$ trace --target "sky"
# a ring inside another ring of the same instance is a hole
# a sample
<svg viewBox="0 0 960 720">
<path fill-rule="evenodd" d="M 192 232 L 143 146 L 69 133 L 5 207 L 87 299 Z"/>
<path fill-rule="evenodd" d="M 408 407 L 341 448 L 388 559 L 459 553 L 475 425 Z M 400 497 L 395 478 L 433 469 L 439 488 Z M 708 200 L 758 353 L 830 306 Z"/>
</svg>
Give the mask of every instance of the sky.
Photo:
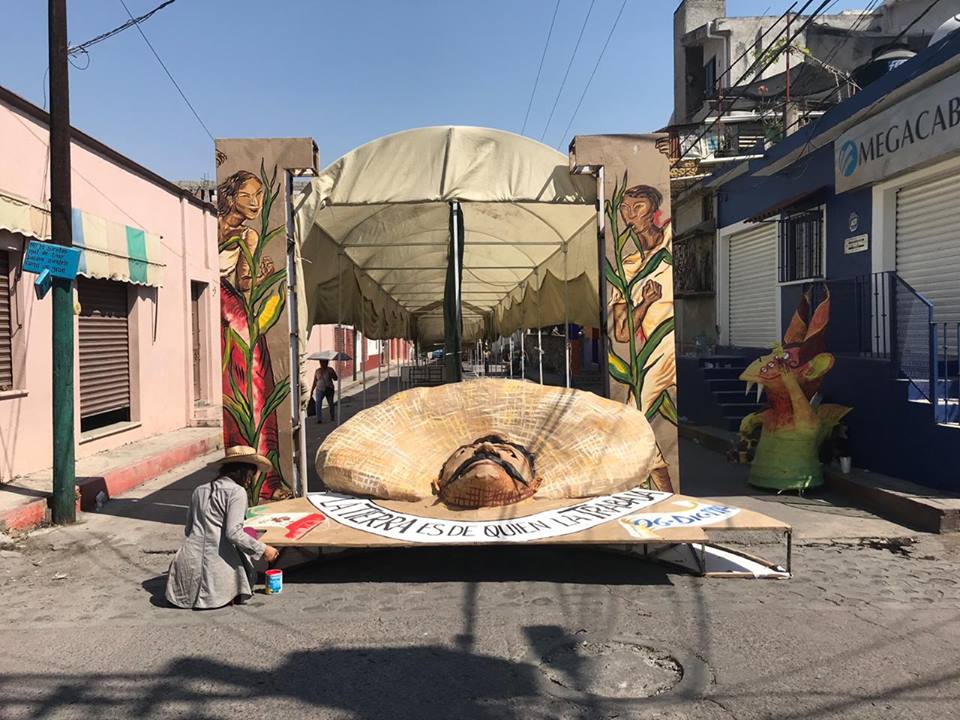
<svg viewBox="0 0 960 720">
<path fill-rule="evenodd" d="M 564 150 L 574 134 L 652 131 L 667 124 L 672 107 L 672 14 L 679 0 L 628 0 L 618 23 L 622 0 L 561 0 L 526 128 L 524 121 L 557 0 L 177 0 L 144 23 L 143 31 L 214 137 L 314 137 L 324 167 L 353 148 L 381 136 L 416 127 L 455 124 L 493 127 L 527 135 Z M 213 143 L 177 91 L 135 27 L 90 48 L 70 71 L 71 124 L 171 180 L 211 178 L 215 175 Z M 0 29 L 0 84 L 38 105 L 45 106 L 47 55 L 47 3 L 40 0 L 0 0 L 5 18 Z M 67 0 L 69 43 L 75 46 L 130 19 L 119 0 Z M 781 14 L 790 0 L 727 0 L 727 15 Z M 614 32 L 578 113 L 573 114 L 612 27 Z M 161 0 L 124 0 L 136 17 L 159 5 Z M 837 1 L 831 12 L 859 7 L 865 3 Z M 582 41 L 569 66 L 582 27 Z"/>
</svg>

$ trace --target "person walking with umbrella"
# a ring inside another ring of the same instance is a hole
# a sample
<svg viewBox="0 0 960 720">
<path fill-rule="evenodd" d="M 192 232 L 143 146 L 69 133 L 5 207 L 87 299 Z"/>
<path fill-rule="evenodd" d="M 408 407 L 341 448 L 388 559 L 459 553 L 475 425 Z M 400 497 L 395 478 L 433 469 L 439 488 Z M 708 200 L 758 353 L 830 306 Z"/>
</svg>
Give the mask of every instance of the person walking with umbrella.
<svg viewBox="0 0 960 720">
<path fill-rule="evenodd" d="M 317 419 L 318 423 L 322 423 L 322 402 L 325 398 L 329 408 L 331 421 L 335 421 L 335 403 L 334 403 L 336 383 L 338 376 L 334 369 L 329 366 L 329 359 L 320 359 L 320 366 L 315 373 L 311 394 L 315 403 Z"/>
</svg>

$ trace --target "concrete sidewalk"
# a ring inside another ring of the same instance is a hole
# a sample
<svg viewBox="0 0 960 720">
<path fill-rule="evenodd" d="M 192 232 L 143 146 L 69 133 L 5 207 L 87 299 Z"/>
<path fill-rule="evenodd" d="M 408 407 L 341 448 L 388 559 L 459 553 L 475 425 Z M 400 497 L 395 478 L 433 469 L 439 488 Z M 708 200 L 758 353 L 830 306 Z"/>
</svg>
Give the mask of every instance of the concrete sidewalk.
<svg viewBox="0 0 960 720">
<path fill-rule="evenodd" d="M 78 505 L 82 510 L 91 510 L 97 507 L 99 497 L 101 502 L 117 497 L 146 482 L 197 458 L 222 448 L 222 433 L 220 428 L 185 428 L 135 442 L 76 461 Z M 0 529 L 15 530 L 27 530 L 41 524 L 46 520 L 53 481 L 52 472 L 50 468 L 17 479 L 0 487 Z"/>
<path fill-rule="evenodd" d="M 824 466 L 825 487 L 805 493 L 807 498 L 828 495 L 839 500 L 876 513 L 893 521 L 921 531 L 941 533 L 960 531 L 960 496 L 855 467 L 845 474 L 835 465 Z M 737 447 L 737 433 L 705 426 L 681 423 L 680 436 L 722 456 Z M 752 494 L 769 495 L 746 484 L 747 466 L 742 466 L 743 486 Z M 783 496 L 798 499 L 795 493 Z"/>
</svg>

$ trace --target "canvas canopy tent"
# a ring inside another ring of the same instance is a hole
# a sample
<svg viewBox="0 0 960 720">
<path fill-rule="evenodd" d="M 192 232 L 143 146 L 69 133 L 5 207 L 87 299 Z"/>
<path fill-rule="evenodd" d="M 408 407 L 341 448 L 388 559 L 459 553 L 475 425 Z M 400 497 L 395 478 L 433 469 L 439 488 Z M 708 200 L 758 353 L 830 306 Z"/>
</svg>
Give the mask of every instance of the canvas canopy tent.
<svg viewBox="0 0 960 720">
<path fill-rule="evenodd" d="M 372 339 L 401 337 L 431 344 L 444 338 L 443 299 L 450 252 L 452 204 L 459 205 L 464 228 L 461 288 L 462 342 L 507 336 L 521 328 L 566 323 L 595 326 L 599 316 L 597 281 L 596 188 L 594 178 L 570 174 L 567 156 L 533 140 L 502 131 L 460 126 L 416 129 L 377 139 L 342 156 L 316 177 L 295 204 L 302 269 L 303 324 L 350 324 Z"/>
</svg>

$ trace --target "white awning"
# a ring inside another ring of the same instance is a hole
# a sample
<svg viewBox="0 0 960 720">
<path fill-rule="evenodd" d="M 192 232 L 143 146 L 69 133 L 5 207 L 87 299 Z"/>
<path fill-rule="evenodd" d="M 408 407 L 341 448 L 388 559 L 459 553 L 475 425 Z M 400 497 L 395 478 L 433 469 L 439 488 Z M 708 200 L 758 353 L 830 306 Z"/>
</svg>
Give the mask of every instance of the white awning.
<svg viewBox="0 0 960 720">
<path fill-rule="evenodd" d="M 158 287 L 163 285 L 164 263 L 160 261 L 162 256 L 160 236 L 136 228 L 113 222 L 74 208 L 72 212 L 72 237 L 74 246 L 81 251 L 78 275 Z M 49 241 L 51 232 L 50 210 L 0 190 L 0 230 L 7 230 L 35 240 Z"/>
<path fill-rule="evenodd" d="M 472 127 L 439 127 L 412 130 L 384 137 L 353 150 L 322 171 L 296 204 L 302 261 L 307 324 L 352 324 L 370 338 L 404 337 L 432 341 L 443 339 L 442 303 L 449 242 L 449 202 L 459 200 L 464 222 L 464 264 L 462 294 L 465 342 L 481 336 L 505 336 L 517 329 L 570 322 L 593 327 L 598 317 L 595 179 L 571 174 L 566 155 L 535 141 L 506 132 Z"/>
</svg>

